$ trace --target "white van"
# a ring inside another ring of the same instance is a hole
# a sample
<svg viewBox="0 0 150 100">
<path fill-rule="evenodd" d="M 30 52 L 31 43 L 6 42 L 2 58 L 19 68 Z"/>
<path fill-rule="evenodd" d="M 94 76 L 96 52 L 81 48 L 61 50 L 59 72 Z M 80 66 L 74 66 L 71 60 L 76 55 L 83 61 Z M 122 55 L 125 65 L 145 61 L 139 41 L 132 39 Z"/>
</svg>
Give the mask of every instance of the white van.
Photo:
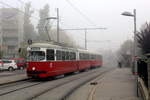
<svg viewBox="0 0 150 100">
<path fill-rule="evenodd" d="M 1 60 L 0 63 L 0 70 L 7 70 L 12 71 L 18 68 L 17 67 L 15 60 Z"/>
</svg>

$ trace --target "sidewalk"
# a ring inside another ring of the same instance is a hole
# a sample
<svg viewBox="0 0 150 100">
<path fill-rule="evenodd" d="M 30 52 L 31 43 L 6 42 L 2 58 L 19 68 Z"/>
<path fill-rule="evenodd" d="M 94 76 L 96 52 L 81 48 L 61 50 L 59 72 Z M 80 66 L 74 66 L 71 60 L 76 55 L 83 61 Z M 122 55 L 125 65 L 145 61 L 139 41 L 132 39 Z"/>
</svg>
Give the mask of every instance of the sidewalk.
<svg viewBox="0 0 150 100">
<path fill-rule="evenodd" d="M 96 87 L 95 92 L 93 98 L 95 100 L 142 100 L 138 98 L 137 99 L 136 92 L 137 92 L 136 89 L 136 81 L 135 77 L 131 74 L 131 69 L 127 68 L 116 68 L 116 69 L 108 74 L 106 74 L 104 78 L 97 83 L 99 83 Z"/>
</svg>

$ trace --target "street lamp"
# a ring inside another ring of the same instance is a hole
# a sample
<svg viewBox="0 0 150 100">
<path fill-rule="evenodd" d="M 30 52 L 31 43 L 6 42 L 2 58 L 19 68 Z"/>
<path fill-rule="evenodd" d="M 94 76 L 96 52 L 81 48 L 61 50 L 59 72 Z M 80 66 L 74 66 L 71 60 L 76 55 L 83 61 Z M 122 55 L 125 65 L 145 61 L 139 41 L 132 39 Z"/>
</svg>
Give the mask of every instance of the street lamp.
<svg viewBox="0 0 150 100">
<path fill-rule="evenodd" d="M 133 56 L 134 54 L 134 58 L 135 60 L 136 52 L 136 35 L 135 37 L 136 33 L 136 9 L 133 10 L 133 14 L 130 12 L 124 12 L 120 15 L 132 17 L 134 18 L 134 51 L 132 52 L 134 52 Z"/>
<path fill-rule="evenodd" d="M 134 18 L 134 55 L 133 53 L 134 57 L 134 66 L 132 67 L 136 68 L 136 70 L 134 72 L 136 71 L 137 73 L 137 67 L 136 64 L 135 60 L 136 54 L 136 8 L 135 10 L 134 8 L 133 13 L 129 12 L 124 12 L 120 15 L 132 17 Z M 137 80 L 137 97 L 138 95 L 138 78 Z"/>
</svg>

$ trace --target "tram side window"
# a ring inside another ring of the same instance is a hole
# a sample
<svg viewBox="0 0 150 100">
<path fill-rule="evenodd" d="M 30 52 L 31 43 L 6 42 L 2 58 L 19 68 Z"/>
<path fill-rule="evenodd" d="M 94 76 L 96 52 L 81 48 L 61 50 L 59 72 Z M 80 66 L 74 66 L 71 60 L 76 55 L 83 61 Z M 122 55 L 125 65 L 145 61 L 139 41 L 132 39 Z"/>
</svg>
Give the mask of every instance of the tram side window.
<svg viewBox="0 0 150 100">
<path fill-rule="evenodd" d="M 85 54 L 83 53 L 81 57 L 84 61 L 85 59 Z"/>
<path fill-rule="evenodd" d="M 83 54 L 81 53 L 79 53 L 79 56 L 80 60 L 83 60 Z"/>
<path fill-rule="evenodd" d="M 56 60 L 62 60 L 62 51 L 58 50 L 56 52 Z"/>
<path fill-rule="evenodd" d="M 88 60 L 89 58 L 89 54 L 85 54 L 85 59 Z"/>
<path fill-rule="evenodd" d="M 62 60 L 65 60 L 65 53 L 66 52 L 62 51 Z"/>
<path fill-rule="evenodd" d="M 102 58 L 101 54 L 100 56 L 99 54 L 98 59 L 101 60 Z"/>
<path fill-rule="evenodd" d="M 97 60 L 101 60 L 101 55 L 97 55 Z"/>
<path fill-rule="evenodd" d="M 95 60 L 99 59 L 98 58 L 97 54 L 96 56 L 95 54 Z"/>
<path fill-rule="evenodd" d="M 89 54 L 89 60 L 91 60 L 91 58 L 92 54 Z"/>
<path fill-rule="evenodd" d="M 96 60 L 99 60 L 99 55 L 96 55 Z"/>
<path fill-rule="evenodd" d="M 91 58 L 91 59 L 95 59 L 95 57 L 92 53 Z"/>
<path fill-rule="evenodd" d="M 70 52 L 70 60 L 76 60 L 76 53 L 74 52 Z"/>
<path fill-rule="evenodd" d="M 47 59 L 48 60 L 55 60 L 54 51 L 53 49 L 47 49 L 47 57 L 46 55 Z"/>
<path fill-rule="evenodd" d="M 94 60 L 96 60 L 96 55 L 94 55 Z"/>
<path fill-rule="evenodd" d="M 84 53 L 80 53 L 79 56 L 81 60 L 85 60 L 88 59 L 88 55 Z"/>
<path fill-rule="evenodd" d="M 83 60 L 86 60 L 86 54 L 84 52 L 81 57 L 82 57 Z"/>
<path fill-rule="evenodd" d="M 69 60 L 69 52 L 67 50 L 66 55 L 66 59 L 64 60 Z"/>
</svg>

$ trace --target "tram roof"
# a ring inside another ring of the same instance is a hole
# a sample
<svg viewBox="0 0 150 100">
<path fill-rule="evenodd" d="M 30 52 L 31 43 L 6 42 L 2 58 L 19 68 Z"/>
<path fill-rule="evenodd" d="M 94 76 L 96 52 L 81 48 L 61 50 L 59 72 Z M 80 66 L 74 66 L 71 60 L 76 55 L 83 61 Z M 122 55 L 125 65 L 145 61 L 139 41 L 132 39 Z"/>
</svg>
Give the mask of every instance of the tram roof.
<svg viewBox="0 0 150 100">
<path fill-rule="evenodd" d="M 86 53 L 93 54 L 98 55 L 96 54 L 101 55 L 100 53 L 93 51 L 86 50 L 82 49 L 78 49 L 79 52 L 82 53 Z"/>
<path fill-rule="evenodd" d="M 36 47 L 47 48 L 51 47 L 49 48 L 62 48 L 60 46 L 51 44 L 49 43 L 32 43 L 34 44 L 30 45 L 30 47 Z"/>
<path fill-rule="evenodd" d="M 75 50 L 76 52 L 76 50 L 80 52 L 81 53 L 86 53 L 95 54 L 99 54 L 100 56 L 100 53 L 96 52 L 83 49 L 73 48 L 62 45 L 57 44 L 52 42 L 39 42 L 35 43 L 33 43 L 33 44 L 29 46 L 31 47 L 36 47 L 45 48 L 49 48 L 62 49 L 71 50 Z"/>
<path fill-rule="evenodd" d="M 75 50 L 77 50 L 77 48 L 71 48 L 69 47 L 56 44 L 54 44 L 50 42 L 44 43 L 40 42 L 38 43 L 34 43 L 31 45 L 29 46 L 32 47 L 36 47 L 45 48 L 49 48 L 62 49 Z"/>
</svg>

